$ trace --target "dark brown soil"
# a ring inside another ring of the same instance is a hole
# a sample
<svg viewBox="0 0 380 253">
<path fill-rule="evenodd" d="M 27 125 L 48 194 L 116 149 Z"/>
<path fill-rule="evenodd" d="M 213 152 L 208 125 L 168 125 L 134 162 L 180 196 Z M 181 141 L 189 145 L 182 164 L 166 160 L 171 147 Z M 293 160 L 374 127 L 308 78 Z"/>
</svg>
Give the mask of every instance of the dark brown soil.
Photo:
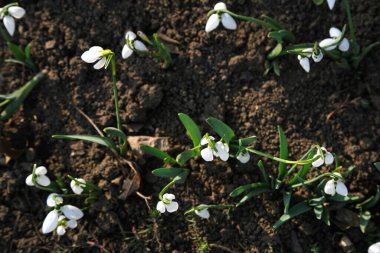
<svg viewBox="0 0 380 253">
<path fill-rule="evenodd" d="M 289 140 L 291 158 L 295 159 L 314 142 L 338 153 L 344 167 L 356 164 L 356 169 L 347 183 L 351 192 L 373 193 L 380 179 L 371 163 L 380 160 L 380 95 L 379 80 L 380 50 L 376 50 L 365 60 L 359 76 L 342 70 L 327 60 L 313 66 L 310 74 L 304 73 L 294 56 L 281 61 L 282 76 L 278 78 L 273 75 L 263 76 L 265 55 L 272 45 L 266 38 L 267 30 L 252 23 L 239 22 L 236 33 L 220 29 L 209 34 L 205 33 L 206 14 L 216 3 L 207 1 L 176 1 L 156 0 L 138 1 L 52 0 L 31 1 L 23 0 L 19 2 L 27 11 L 27 15 L 17 22 L 16 41 L 23 45 L 33 41 L 32 55 L 40 68 L 48 70 L 48 78 L 39 85 L 26 100 L 22 110 L 10 120 L 0 125 L 0 136 L 10 138 L 14 144 L 34 149 L 35 155 L 28 153 L 0 168 L 0 252 L 100 252 L 100 248 L 89 244 L 101 245 L 110 252 L 195 252 L 200 241 L 208 241 L 213 252 L 226 252 L 223 246 L 235 252 L 272 252 L 282 247 L 285 252 L 310 252 L 312 245 L 318 246 L 321 252 L 343 252 L 337 244 L 343 233 L 349 236 L 360 252 L 365 252 L 367 245 L 359 229 L 342 230 L 334 224 L 329 228 L 308 214 L 285 225 L 276 233 L 270 226 L 281 214 L 283 208 L 279 196 L 267 195 L 253 199 L 250 203 L 230 213 L 212 210 L 212 217 L 206 221 L 190 221 L 182 213 L 192 206 L 203 203 L 228 203 L 228 193 L 237 186 L 259 180 L 254 160 L 248 164 L 191 162 L 192 173 L 186 184 L 175 188 L 175 193 L 180 204 L 180 211 L 170 215 L 152 216 L 141 198 L 133 196 L 124 201 L 115 201 L 123 175 L 110 154 L 103 148 L 88 143 L 59 141 L 50 138 L 53 133 L 96 133 L 74 107 L 80 108 L 102 128 L 115 125 L 111 78 L 109 71 L 96 71 L 89 65 L 81 61 L 80 55 L 91 46 L 97 45 L 118 51 L 118 73 L 123 121 L 133 135 L 168 136 L 176 147 L 169 152 L 175 152 L 190 144 L 177 117 L 178 112 L 188 113 L 206 131 L 205 119 L 210 116 L 218 117 L 234 128 L 240 136 L 258 135 L 257 148 L 273 154 L 278 154 L 277 124 L 282 126 Z M 101 201 L 87 212 L 79 227 L 60 239 L 39 232 L 46 213 L 45 206 L 46 194 L 25 185 L 25 178 L 31 171 L 33 162 L 46 165 L 51 173 L 78 175 L 99 184 L 107 193 Z M 330 26 L 343 26 L 345 19 L 342 1 L 338 1 L 334 11 L 329 11 L 326 4 L 318 8 L 309 0 L 286 0 L 254 1 L 226 1 L 229 8 L 235 12 L 256 17 L 267 14 L 281 21 L 296 34 L 298 43 L 326 37 Z M 151 60 L 134 56 L 126 61 L 121 60 L 120 55 L 124 33 L 128 30 L 143 30 L 148 35 L 158 31 L 181 43 L 171 45 L 175 65 L 172 69 L 163 70 Z M 351 5 L 360 45 L 367 45 L 380 37 L 380 2 L 376 0 L 362 1 L 354 0 Z M 160 164 L 157 160 L 139 158 L 137 161 L 143 172 L 142 194 L 154 197 L 149 203 L 154 210 L 159 190 L 168 182 L 151 176 L 150 171 Z M 10 92 L 32 77 L 32 73 L 0 60 L 0 93 Z M 2 59 L 10 56 L 3 42 L 0 54 Z M 326 121 L 327 114 L 335 112 L 330 119 Z"/>
</svg>

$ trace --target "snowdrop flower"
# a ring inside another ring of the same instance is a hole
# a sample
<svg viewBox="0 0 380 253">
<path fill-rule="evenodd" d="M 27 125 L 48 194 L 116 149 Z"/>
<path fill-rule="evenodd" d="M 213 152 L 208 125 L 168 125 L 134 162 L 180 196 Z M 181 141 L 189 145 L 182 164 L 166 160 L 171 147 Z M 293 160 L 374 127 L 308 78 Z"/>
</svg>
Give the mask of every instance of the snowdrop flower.
<svg viewBox="0 0 380 253">
<path fill-rule="evenodd" d="M 176 195 L 167 193 L 163 195 L 163 201 L 159 201 L 156 207 L 157 210 L 161 213 L 165 213 L 165 211 L 169 212 L 170 213 L 177 211 L 179 207 L 178 202 L 172 200 L 174 200 Z M 169 202 L 170 203 L 165 203 L 165 202 Z"/>
<path fill-rule="evenodd" d="M 329 51 L 334 50 L 337 46 L 340 51 L 344 52 L 348 51 L 350 46 L 349 41 L 347 38 L 343 38 L 339 44 L 337 44 L 339 38 L 342 34 L 342 31 L 335 27 L 331 27 L 329 31 L 329 34 L 331 38 L 329 38 L 322 40 L 319 44 L 320 47 L 327 51 Z"/>
<path fill-rule="evenodd" d="M 249 152 L 245 151 L 244 152 L 240 152 L 236 158 L 242 163 L 246 163 L 250 160 L 250 156 Z"/>
<path fill-rule="evenodd" d="M 336 1 L 337 0 L 327 0 L 328 5 L 331 11 L 334 7 L 336 2 Z"/>
<path fill-rule="evenodd" d="M 104 67 L 106 63 L 107 59 L 107 55 L 104 54 L 105 50 L 101 47 L 97 46 L 93 46 L 88 50 L 84 52 L 81 56 L 81 59 L 87 63 L 93 63 L 97 62 L 94 66 L 93 65 L 94 69 L 100 69 Z"/>
<path fill-rule="evenodd" d="M 210 214 L 207 208 L 205 208 L 201 210 L 195 210 L 195 214 L 196 214 L 202 218 L 204 219 L 208 219 L 210 216 Z M 198 206 L 200 207 L 207 206 L 203 204 L 202 204 Z"/>
<path fill-rule="evenodd" d="M 66 233 L 66 229 L 69 228 L 73 229 L 77 227 L 77 221 L 75 220 L 67 220 L 65 216 L 64 215 L 60 215 L 58 219 L 58 225 L 56 231 L 59 236 L 61 236 L 65 234 Z"/>
<path fill-rule="evenodd" d="M 63 198 L 57 195 L 59 194 L 56 193 L 53 193 L 49 194 L 49 195 L 47 199 L 47 204 L 49 207 L 53 207 L 63 204 Z"/>
<path fill-rule="evenodd" d="M 326 184 L 324 188 L 324 192 L 327 194 L 331 195 L 335 195 L 336 193 L 342 196 L 347 196 L 348 194 L 348 190 L 344 183 L 341 180 L 342 177 L 340 173 L 335 173 L 337 172 L 333 173 L 340 178 L 338 180 L 332 179 L 329 180 Z"/>
<path fill-rule="evenodd" d="M 315 160 L 312 164 L 313 167 L 319 167 L 323 165 L 323 164 L 327 165 L 331 165 L 334 161 L 334 157 L 331 153 L 326 150 L 326 148 L 322 147 L 321 149 L 324 154 L 319 159 Z M 313 158 L 314 158 L 320 155 L 320 150 L 318 149 L 316 154 L 315 154 Z"/>
<path fill-rule="evenodd" d="M 81 194 L 83 192 L 86 182 L 84 179 L 80 178 L 75 178 L 77 179 L 73 180 L 70 182 L 70 186 L 72 190 L 75 194 Z"/>
<path fill-rule="evenodd" d="M 139 40 L 136 39 L 137 37 L 135 33 L 131 31 L 128 31 L 125 36 L 126 42 L 122 50 L 122 58 L 125 59 L 129 58 L 133 53 L 134 51 L 147 52 L 148 50 L 144 43 Z"/>
<path fill-rule="evenodd" d="M 303 50 L 302 51 L 303 55 L 298 55 L 297 57 L 302 68 L 308 73 L 310 72 L 310 63 L 309 59 L 310 57 L 312 58 L 314 62 L 320 62 L 323 58 L 323 54 L 321 50 L 311 48 L 307 48 Z"/>
<path fill-rule="evenodd" d="M 380 253 L 380 242 L 378 242 L 376 243 L 371 245 L 368 249 L 368 253 Z"/>
<path fill-rule="evenodd" d="M 47 171 L 46 167 L 42 166 L 38 167 L 37 167 L 35 171 L 35 179 L 38 184 L 45 187 L 50 185 L 51 181 L 50 180 L 46 175 Z M 34 186 L 33 179 L 33 174 L 30 174 L 26 179 L 26 184 L 29 186 Z"/>
<path fill-rule="evenodd" d="M 25 9 L 21 8 L 23 7 L 16 6 L 12 6 L 8 8 L 7 8 L 0 17 L 3 21 L 3 23 L 6 29 L 11 36 L 13 36 L 15 29 L 15 18 L 18 19 L 22 18 L 25 14 Z M 0 8 L 0 13 L 2 10 L 2 8 Z"/>
<path fill-rule="evenodd" d="M 59 218 L 61 213 L 63 213 L 64 217 L 68 219 L 69 221 L 71 220 L 75 220 L 70 222 L 70 226 L 75 227 L 76 227 L 76 221 L 82 218 L 83 216 L 83 212 L 78 208 L 74 206 L 70 205 L 64 205 L 59 209 L 55 209 L 49 212 L 45 219 L 43 223 L 42 230 L 43 233 L 46 234 L 51 232 L 56 229 L 59 224 Z M 63 229 L 61 228 L 56 232 L 62 233 L 62 231 L 64 235 Z"/>
<path fill-rule="evenodd" d="M 216 150 L 213 150 L 213 149 L 209 141 L 206 137 L 203 137 L 201 141 L 201 145 L 206 145 L 207 143 L 207 147 L 201 150 L 201 154 L 202 158 L 206 161 L 212 161 L 214 157 L 220 157 L 221 160 L 226 161 L 228 160 L 229 156 L 229 146 L 226 144 L 220 141 L 216 142 L 215 145 Z M 215 138 L 211 136 L 207 137 L 212 141 L 216 140 L 215 139 Z"/>
<path fill-rule="evenodd" d="M 222 21 L 222 25 L 227 29 L 232 30 L 236 30 L 237 26 L 236 22 L 230 14 L 226 13 L 221 13 L 216 12 L 209 16 L 209 17 L 206 24 L 205 30 L 206 32 L 210 32 L 216 29 L 219 25 L 220 21 Z M 221 10 L 227 10 L 227 9 L 226 5 L 222 2 L 218 2 L 214 7 L 215 12 L 216 11 Z"/>
</svg>

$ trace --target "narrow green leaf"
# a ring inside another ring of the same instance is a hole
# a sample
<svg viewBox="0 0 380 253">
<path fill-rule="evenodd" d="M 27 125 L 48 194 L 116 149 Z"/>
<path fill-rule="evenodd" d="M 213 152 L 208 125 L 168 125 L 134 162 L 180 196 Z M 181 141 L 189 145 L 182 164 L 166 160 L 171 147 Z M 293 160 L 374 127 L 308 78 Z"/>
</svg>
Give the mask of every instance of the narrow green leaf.
<svg viewBox="0 0 380 253">
<path fill-rule="evenodd" d="M 258 139 L 257 138 L 256 136 L 249 136 L 251 137 L 241 138 L 238 140 L 239 144 L 240 145 L 244 147 L 248 147 L 254 142 Z"/>
<path fill-rule="evenodd" d="M 258 164 L 257 164 L 259 168 L 262 175 L 264 181 L 269 185 L 270 185 L 270 181 L 265 169 L 263 164 L 262 160 L 259 160 Z"/>
<path fill-rule="evenodd" d="M 278 61 L 276 61 L 276 60 L 272 62 L 273 69 L 275 74 L 278 76 L 280 76 L 280 69 Z"/>
<path fill-rule="evenodd" d="M 325 0 L 313 0 L 314 4 L 318 5 L 318 6 L 324 3 Z"/>
<path fill-rule="evenodd" d="M 360 214 L 360 231 L 361 229 L 362 233 L 365 233 L 366 231 L 366 229 L 368 225 L 371 218 L 371 213 L 368 211 L 362 211 Z"/>
<path fill-rule="evenodd" d="M 278 30 L 283 28 L 282 24 L 280 23 L 276 20 L 268 16 L 264 15 L 260 16 L 267 22 L 276 27 Z"/>
<path fill-rule="evenodd" d="M 106 129 L 105 127 L 103 131 L 109 135 L 114 136 L 112 137 L 120 138 L 125 144 L 127 141 L 127 137 L 125 133 L 117 128 L 113 127 L 107 127 Z"/>
<path fill-rule="evenodd" d="M 281 127 L 279 126 L 278 125 L 278 130 L 280 142 L 280 158 L 286 160 L 288 159 L 288 147 L 285 135 Z M 279 163 L 278 175 L 277 178 L 281 181 L 286 174 L 286 163 L 280 162 Z"/>
<path fill-rule="evenodd" d="M 184 169 L 184 172 L 181 173 L 174 178 L 173 181 L 175 181 L 176 184 L 181 184 L 185 183 L 186 180 L 188 176 L 189 172 L 189 170 L 188 169 Z"/>
<path fill-rule="evenodd" d="M 258 188 L 253 190 L 242 198 L 238 203 L 236 206 L 237 206 L 237 207 L 241 205 L 253 197 L 258 195 L 262 193 L 270 192 L 272 190 L 268 187 L 264 187 L 266 188 Z"/>
<path fill-rule="evenodd" d="M 329 210 L 325 207 L 323 205 L 322 220 L 326 225 L 330 226 L 330 217 Z"/>
<path fill-rule="evenodd" d="M 187 133 L 191 139 L 193 143 L 193 146 L 196 147 L 200 145 L 201 137 L 202 139 L 201 133 L 196 123 L 187 115 L 183 113 L 179 113 L 178 115 L 180 120 L 186 129 L 187 131 Z"/>
<path fill-rule="evenodd" d="M 380 198 L 380 185 L 377 185 L 377 191 L 375 195 L 368 198 L 368 199 L 357 205 L 356 204 L 356 208 L 360 209 L 365 210 L 369 209 L 373 207 L 379 202 Z"/>
<path fill-rule="evenodd" d="M 185 171 L 184 169 L 180 168 L 159 168 L 152 171 L 153 174 L 159 177 L 168 178 L 174 177 L 180 174 Z"/>
<path fill-rule="evenodd" d="M 379 171 L 377 172 L 380 172 L 380 162 L 375 162 L 374 164 L 375 168 Z"/>
<path fill-rule="evenodd" d="M 318 206 L 323 205 L 323 204 L 326 200 L 327 199 L 323 196 L 319 197 L 317 197 L 309 200 L 309 206 Z"/>
<path fill-rule="evenodd" d="M 289 208 L 291 199 L 291 192 L 284 192 L 283 196 L 284 208 L 284 214 L 287 214 L 289 212 Z"/>
<path fill-rule="evenodd" d="M 297 173 L 289 182 L 290 186 L 291 185 L 302 182 L 305 180 L 306 176 L 310 170 L 311 168 L 311 163 L 309 164 L 303 165 L 302 167 Z M 312 150 L 307 157 L 307 161 L 308 160 L 312 158 L 313 158 L 316 152 L 315 150 Z"/>
<path fill-rule="evenodd" d="M 25 48 L 25 58 L 27 59 L 31 59 L 31 49 L 32 43 L 28 43 L 26 47 Z"/>
<path fill-rule="evenodd" d="M 106 137 L 94 135 L 54 135 L 51 137 L 58 139 L 78 140 L 88 141 L 94 143 L 105 146 L 109 148 L 114 151 L 116 151 L 116 146 L 114 142 L 110 139 Z"/>
<path fill-rule="evenodd" d="M 318 220 L 321 220 L 322 218 L 323 212 L 324 210 L 322 205 L 316 205 L 318 206 L 314 206 L 313 210 L 315 215 Z"/>
<path fill-rule="evenodd" d="M 294 35 L 289 31 L 284 29 L 278 31 L 282 38 L 290 42 L 293 42 L 295 39 Z"/>
<path fill-rule="evenodd" d="M 304 202 L 301 202 L 290 208 L 288 213 L 287 214 L 283 214 L 279 219 L 273 226 L 274 229 L 277 229 L 286 222 L 291 219 L 297 216 L 307 212 L 311 210 L 311 207 L 309 206 Z"/>
<path fill-rule="evenodd" d="M 26 61 L 25 60 L 25 55 L 22 49 L 18 46 L 17 45 L 10 42 L 8 42 L 8 45 L 14 57 L 18 60 L 22 62 Z"/>
<path fill-rule="evenodd" d="M 140 147 L 140 149 L 144 152 L 156 157 L 163 160 L 168 163 L 172 164 L 176 164 L 177 163 L 176 160 L 167 153 L 157 148 L 149 146 L 150 145 L 141 144 Z"/>
<path fill-rule="evenodd" d="M 197 151 L 192 149 L 193 150 L 187 150 L 179 154 L 176 158 L 177 163 L 182 166 L 190 159 L 197 156 L 198 155 Z"/>
<path fill-rule="evenodd" d="M 231 197 L 236 197 L 240 195 L 244 192 L 248 190 L 251 190 L 261 188 L 268 188 L 268 186 L 267 184 L 259 183 L 251 183 L 246 185 L 240 186 L 233 190 L 229 195 Z"/>
<path fill-rule="evenodd" d="M 211 117 L 207 119 L 207 123 L 214 129 L 214 131 L 228 143 L 235 137 L 235 135 L 232 129 L 227 125 L 223 122 L 215 118 Z"/>
<path fill-rule="evenodd" d="M 275 48 L 273 48 L 271 52 L 268 55 L 268 59 L 273 59 L 280 55 L 282 51 L 283 47 L 282 48 L 282 43 L 278 43 Z"/>
</svg>

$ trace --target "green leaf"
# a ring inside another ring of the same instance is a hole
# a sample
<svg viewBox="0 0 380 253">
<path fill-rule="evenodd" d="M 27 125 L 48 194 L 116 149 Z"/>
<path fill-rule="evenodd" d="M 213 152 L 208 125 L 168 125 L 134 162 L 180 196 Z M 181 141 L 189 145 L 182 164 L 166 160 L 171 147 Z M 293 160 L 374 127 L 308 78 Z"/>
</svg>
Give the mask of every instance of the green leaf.
<svg viewBox="0 0 380 253">
<path fill-rule="evenodd" d="M 273 59 L 280 55 L 282 51 L 283 48 L 281 43 L 278 43 L 274 49 L 273 47 L 273 49 L 268 55 L 268 59 Z"/>
<path fill-rule="evenodd" d="M 105 146 L 109 148 L 113 151 L 116 151 L 116 146 L 114 142 L 110 139 L 106 137 L 94 135 L 54 135 L 51 137 L 58 139 L 78 140 L 88 141 L 94 143 Z"/>
<path fill-rule="evenodd" d="M 202 138 L 201 133 L 196 123 L 187 115 L 183 113 L 179 113 L 178 115 L 180 120 L 186 129 L 187 131 L 187 133 L 190 137 L 193 143 L 193 146 L 196 147 L 200 145 L 201 139 Z"/>
<path fill-rule="evenodd" d="M 358 68 L 361 62 L 368 54 L 371 51 L 377 46 L 380 45 L 380 42 L 375 42 L 364 48 L 359 56 L 353 57 L 353 62 L 354 68 Z"/>
<path fill-rule="evenodd" d="M 257 138 L 256 136 L 249 136 L 251 137 L 241 138 L 238 140 L 239 144 L 240 145 L 244 147 L 248 147 L 254 142 L 258 139 Z"/>
<path fill-rule="evenodd" d="M 36 85 L 44 78 L 45 74 L 45 72 L 41 72 L 32 78 L 30 81 L 20 88 L 12 93 L 3 97 L 7 97 L 12 99 L 11 100 L 0 114 L 0 121 L 9 119 L 14 113 L 18 111 L 19 108 L 23 102 Z"/>
<path fill-rule="evenodd" d="M 121 139 L 125 144 L 127 141 L 127 137 L 125 133 L 117 128 L 113 127 L 107 127 L 106 129 L 105 127 L 103 131 L 109 135 L 110 135 L 117 138 Z"/>
<path fill-rule="evenodd" d="M 315 215 L 318 220 L 321 220 L 322 218 L 323 212 L 324 210 L 322 205 L 317 205 L 316 207 L 315 205 L 313 210 Z"/>
<path fill-rule="evenodd" d="M 25 48 L 25 58 L 27 59 L 31 59 L 31 49 L 32 43 L 28 43 L 26 47 Z"/>
<path fill-rule="evenodd" d="M 273 61 L 272 64 L 274 72 L 277 76 L 280 76 L 280 69 L 278 61 Z"/>
<path fill-rule="evenodd" d="M 325 0 L 313 0 L 314 4 L 318 5 L 318 6 L 324 3 Z"/>
<path fill-rule="evenodd" d="M 295 39 L 294 35 L 289 31 L 284 29 L 278 31 L 282 38 L 290 42 L 293 42 Z"/>
<path fill-rule="evenodd" d="M 373 207 L 379 202 L 380 198 L 380 185 L 377 185 L 377 190 L 376 195 L 372 196 L 366 200 L 361 203 L 357 205 L 356 204 L 356 208 L 360 209 L 365 210 L 369 209 Z"/>
<path fill-rule="evenodd" d="M 319 197 L 317 197 L 309 200 L 309 206 L 318 206 L 323 205 L 323 204 L 326 200 L 327 199 L 323 196 Z"/>
<path fill-rule="evenodd" d="M 281 127 L 279 126 L 278 125 L 278 130 L 280 142 L 280 158 L 286 160 L 288 159 L 288 148 L 286 138 L 284 133 Z M 278 175 L 277 178 L 281 181 L 286 174 L 286 163 L 280 162 L 279 163 Z"/>
<path fill-rule="evenodd" d="M 197 156 L 198 154 L 199 153 L 195 150 L 191 149 L 192 150 L 187 150 L 179 154 L 176 158 L 177 163 L 182 166 L 190 159 Z"/>
<path fill-rule="evenodd" d="M 375 162 L 374 164 L 375 168 L 379 171 L 377 172 L 380 172 L 380 162 Z"/>
<path fill-rule="evenodd" d="M 283 28 L 284 27 L 280 24 L 282 23 L 280 23 L 274 19 L 268 16 L 264 15 L 260 16 L 267 22 L 276 27 L 278 30 Z"/>
<path fill-rule="evenodd" d="M 272 190 L 268 187 L 264 187 L 266 188 L 258 188 L 253 190 L 242 198 L 238 203 L 236 206 L 237 206 L 237 207 L 241 205 L 253 197 L 258 195 L 262 193 L 270 192 Z"/>
<path fill-rule="evenodd" d="M 330 215 L 328 209 L 325 207 L 323 207 L 322 218 L 322 220 L 326 225 L 330 226 Z"/>
<path fill-rule="evenodd" d="M 180 174 L 185 171 L 184 169 L 180 168 L 159 168 L 152 171 L 153 174 L 159 177 L 168 178 L 174 177 Z"/>
<path fill-rule="evenodd" d="M 277 44 L 282 44 L 283 42 L 281 34 L 277 31 L 273 31 L 269 33 L 268 33 L 267 37 L 270 38 L 274 39 L 279 43 Z"/>
<path fill-rule="evenodd" d="M 189 170 L 188 169 L 184 169 L 184 172 L 183 172 L 176 176 L 173 180 L 176 184 L 181 184 L 185 183 L 186 180 L 189 173 Z"/>
<path fill-rule="evenodd" d="M 215 118 L 211 117 L 207 119 L 207 123 L 214 129 L 214 131 L 228 143 L 235 137 L 235 135 L 232 129 L 227 125 L 223 122 Z"/>
<path fill-rule="evenodd" d="M 311 207 L 309 206 L 304 202 L 301 202 L 290 208 L 288 213 L 287 214 L 283 214 L 279 219 L 273 226 L 274 229 L 277 229 L 286 222 L 291 219 L 297 216 L 307 212 L 311 210 Z"/>
<path fill-rule="evenodd" d="M 311 164 L 306 164 L 302 166 L 302 167 L 297 173 L 289 182 L 290 186 L 291 185 L 302 182 L 305 180 L 306 176 L 310 170 L 312 164 L 310 163 Z M 312 158 L 313 158 L 316 152 L 314 149 L 313 150 L 312 149 L 307 157 L 307 161 L 308 160 Z"/>
<path fill-rule="evenodd" d="M 289 209 L 291 198 L 291 192 L 284 192 L 283 196 L 284 208 L 284 212 L 286 215 L 289 211 Z"/>
<path fill-rule="evenodd" d="M 262 160 L 259 160 L 258 164 L 257 164 L 263 177 L 263 179 L 269 186 L 270 184 L 269 178 L 264 167 Z"/>
<path fill-rule="evenodd" d="M 18 60 L 22 62 L 24 62 L 26 57 L 25 56 L 25 55 L 22 49 L 18 46 L 17 45 L 10 42 L 8 42 L 8 45 L 14 57 Z"/>
<path fill-rule="evenodd" d="M 167 153 L 158 149 L 154 147 L 148 146 L 150 145 L 141 144 L 140 147 L 140 149 L 144 152 L 156 157 L 160 159 L 164 160 L 164 162 L 171 164 L 175 164 L 177 163 L 176 160 Z"/>
<path fill-rule="evenodd" d="M 328 198 L 330 199 L 328 200 L 336 201 L 334 202 L 339 202 L 350 203 L 359 201 L 361 198 L 360 196 L 350 195 L 346 196 L 342 196 L 337 194 Z"/>
<path fill-rule="evenodd" d="M 366 231 L 366 229 L 368 225 L 371 218 L 371 213 L 368 211 L 364 211 L 360 213 L 360 231 L 361 229 L 362 233 L 365 233 Z"/>
<path fill-rule="evenodd" d="M 267 184 L 259 183 L 252 183 L 250 184 L 249 184 L 238 187 L 232 191 L 229 195 L 231 197 L 236 197 L 240 195 L 244 192 L 251 189 L 266 188 L 268 188 L 268 186 Z"/>
</svg>

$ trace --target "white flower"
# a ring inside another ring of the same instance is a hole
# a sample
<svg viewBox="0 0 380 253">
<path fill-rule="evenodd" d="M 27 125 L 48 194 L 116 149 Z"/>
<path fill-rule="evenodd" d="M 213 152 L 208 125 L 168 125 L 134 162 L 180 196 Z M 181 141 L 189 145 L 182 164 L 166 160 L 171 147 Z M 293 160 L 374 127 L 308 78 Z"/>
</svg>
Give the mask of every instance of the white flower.
<svg viewBox="0 0 380 253">
<path fill-rule="evenodd" d="M 46 175 L 47 171 L 46 167 L 42 166 L 36 168 L 35 173 L 36 179 L 35 179 L 38 184 L 42 186 L 49 186 L 51 182 L 49 178 Z M 33 179 L 33 174 L 30 174 L 26 179 L 26 184 L 29 186 L 34 186 Z"/>
<path fill-rule="evenodd" d="M 107 59 L 108 58 L 104 55 L 103 54 L 104 49 L 101 47 L 97 46 L 93 46 L 88 50 L 84 52 L 81 56 L 81 59 L 87 63 L 92 63 L 97 62 L 94 66 L 93 65 L 94 69 L 100 69 L 104 67 L 106 63 Z"/>
<path fill-rule="evenodd" d="M 297 57 L 302 68 L 308 73 L 310 72 L 310 63 L 309 59 L 310 57 L 312 58 L 314 62 L 320 62 L 323 58 L 323 54 L 321 50 L 317 50 L 319 51 L 317 52 L 311 48 L 306 48 L 302 50 L 303 55 L 298 55 Z"/>
<path fill-rule="evenodd" d="M 226 13 L 218 14 L 219 13 L 215 13 L 211 15 L 210 15 L 207 21 L 205 29 L 206 32 L 210 32 L 216 29 L 219 25 L 220 21 L 222 21 L 222 25 L 227 29 L 232 30 L 236 30 L 237 26 L 236 22 L 230 14 Z M 227 10 L 226 6 L 223 2 L 219 2 L 214 6 L 214 10 L 218 11 L 219 10 Z"/>
<path fill-rule="evenodd" d="M 207 138 L 203 137 L 201 141 L 201 145 L 206 145 L 207 143 L 207 147 L 201 150 L 201 154 L 202 158 L 206 161 L 212 161 L 214 157 L 220 157 L 221 160 L 226 161 L 228 160 L 229 156 L 229 146 L 226 144 L 220 141 L 216 142 L 215 145 L 216 150 L 213 150 Z M 215 138 L 211 136 L 207 137 L 214 142 Z"/>
<path fill-rule="evenodd" d="M 331 153 L 326 150 L 327 149 L 323 147 L 320 149 L 324 152 L 323 156 L 322 156 L 313 162 L 312 165 L 314 167 L 319 167 L 323 165 L 323 164 L 330 165 L 334 162 L 334 157 Z M 313 158 L 314 158 L 320 155 L 320 150 L 318 149 L 316 154 L 315 154 Z"/>
<path fill-rule="evenodd" d="M 15 18 L 18 19 L 22 18 L 25 14 L 25 9 L 21 8 L 23 7 L 15 6 L 10 6 L 0 17 L 0 19 L 3 19 L 3 23 L 6 29 L 11 36 L 13 36 L 15 29 Z M 2 8 L 0 8 L 0 11 L 2 11 Z"/>
<path fill-rule="evenodd" d="M 55 193 L 51 193 L 51 195 L 50 193 L 47 199 L 47 205 L 50 207 L 54 207 L 63 203 L 63 198 L 59 196 L 56 196 L 59 194 Z"/>
<path fill-rule="evenodd" d="M 247 151 L 243 152 L 240 152 L 236 158 L 242 163 L 246 163 L 250 160 L 250 156 L 249 152 L 245 152 Z"/>
<path fill-rule="evenodd" d="M 70 186 L 72 190 L 75 194 L 81 194 L 83 192 L 86 182 L 84 179 L 80 178 L 75 178 L 77 179 L 73 180 L 70 182 Z"/>
<path fill-rule="evenodd" d="M 334 7 L 336 2 L 336 1 L 337 0 L 327 0 L 328 5 L 331 11 Z"/>
<path fill-rule="evenodd" d="M 49 212 L 45 219 L 43 223 L 42 230 L 43 233 L 46 234 L 51 232 L 56 229 L 59 235 L 63 235 L 65 232 L 67 227 L 74 228 L 77 226 L 77 222 L 75 222 L 83 217 L 83 212 L 78 208 L 74 206 L 70 205 L 64 205 L 66 206 L 62 206 L 59 210 L 55 209 Z M 62 220 L 62 215 L 59 214 L 63 212 L 63 217 L 68 220 L 67 222 Z"/>
<path fill-rule="evenodd" d="M 327 51 L 329 51 L 334 50 L 337 46 L 340 51 L 344 52 L 348 51 L 350 46 L 349 41 L 347 38 L 343 38 L 339 44 L 337 44 L 338 40 L 342 33 L 339 29 L 335 27 L 331 27 L 329 31 L 329 34 L 331 38 L 329 38 L 322 40 L 319 44 L 320 47 Z"/>
<path fill-rule="evenodd" d="M 378 242 L 376 243 L 371 245 L 368 249 L 368 253 L 380 253 L 380 242 Z"/>
<path fill-rule="evenodd" d="M 122 50 L 122 57 L 123 59 L 127 59 L 129 57 L 133 54 L 134 50 L 143 52 L 147 52 L 148 50 L 144 43 L 139 40 L 136 39 L 137 37 L 135 33 L 131 31 L 128 31 L 125 36 L 126 42 Z"/>
<path fill-rule="evenodd" d="M 166 193 L 166 194 L 163 195 L 163 199 L 168 202 L 169 202 L 168 204 L 163 201 L 159 201 L 157 204 L 156 209 L 161 213 L 165 213 L 165 211 L 168 211 L 170 213 L 177 211 L 179 207 L 178 202 L 172 201 L 175 199 L 175 195 Z"/>
<path fill-rule="evenodd" d="M 335 173 L 337 172 L 333 173 L 340 178 L 338 180 L 332 179 L 331 179 L 325 184 L 324 191 L 327 194 L 331 195 L 335 195 L 336 193 L 342 196 L 347 196 L 348 194 L 348 190 L 344 183 L 341 180 L 342 177 L 340 173 Z M 336 182 L 336 186 L 335 184 Z"/>
<path fill-rule="evenodd" d="M 205 208 L 201 210 L 195 210 L 195 214 L 196 214 L 202 218 L 204 219 L 208 219 L 210 216 L 210 214 L 207 208 Z M 198 206 L 200 207 L 207 206 L 203 204 L 202 204 Z"/>
</svg>

